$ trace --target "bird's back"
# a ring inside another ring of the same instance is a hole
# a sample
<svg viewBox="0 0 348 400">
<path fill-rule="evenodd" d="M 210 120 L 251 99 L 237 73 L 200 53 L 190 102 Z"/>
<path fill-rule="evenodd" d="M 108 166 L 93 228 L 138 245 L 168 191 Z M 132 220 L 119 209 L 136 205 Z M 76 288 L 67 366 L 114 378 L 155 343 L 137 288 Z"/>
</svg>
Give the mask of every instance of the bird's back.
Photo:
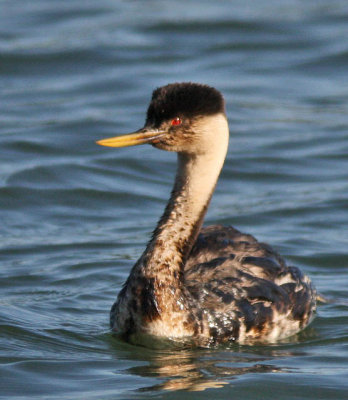
<svg viewBox="0 0 348 400">
<path fill-rule="evenodd" d="M 290 336 L 302 329 L 312 320 L 316 307 L 316 293 L 308 277 L 302 274 L 298 268 L 286 265 L 285 261 L 269 246 L 259 242 L 251 235 L 243 234 L 234 228 L 216 225 L 207 227 L 202 229 L 185 265 L 185 285 L 192 299 L 192 307 L 196 309 L 195 317 L 196 329 L 204 337 L 209 337 L 211 342 L 232 341 L 246 342 L 263 341 L 273 342 L 278 339 Z"/>
</svg>

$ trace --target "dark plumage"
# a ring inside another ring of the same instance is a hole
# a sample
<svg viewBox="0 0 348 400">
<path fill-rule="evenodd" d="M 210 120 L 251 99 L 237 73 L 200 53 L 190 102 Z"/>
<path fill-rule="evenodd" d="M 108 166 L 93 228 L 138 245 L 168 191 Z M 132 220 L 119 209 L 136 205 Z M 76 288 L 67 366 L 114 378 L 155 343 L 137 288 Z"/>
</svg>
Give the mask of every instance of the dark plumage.
<svg viewBox="0 0 348 400">
<path fill-rule="evenodd" d="M 315 291 L 307 277 L 304 276 L 298 268 L 286 265 L 285 260 L 268 245 L 257 241 L 253 236 L 244 234 L 231 227 L 217 225 L 202 229 L 185 265 L 185 281 L 189 291 L 202 308 L 212 313 L 213 324 L 210 334 L 210 343 L 239 340 L 241 324 L 245 330 L 245 335 L 250 336 L 247 341 L 261 341 L 269 336 L 273 330 L 278 329 L 280 337 L 287 336 L 287 332 L 291 324 L 298 325 L 298 330 L 304 328 L 312 318 L 315 307 Z M 286 315 L 290 322 L 278 320 L 282 315 Z M 216 311 L 224 313 L 222 318 L 220 313 L 216 317 Z M 219 256 L 212 259 L 212 254 Z"/>
<path fill-rule="evenodd" d="M 199 116 L 206 115 L 206 116 L 225 112 L 224 100 L 220 92 L 215 89 L 205 85 L 193 83 L 179 83 L 171 84 L 158 88 L 153 92 L 151 101 L 147 111 L 146 126 L 158 127 L 165 120 L 177 117 L 185 117 L 193 118 Z"/>
<path fill-rule="evenodd" d="M 202 223 L 226 155 L 229 135 L 222 94 L 215 89 L 204 85 L 188 83 L 166 85 L 154 91 L 148 110 L 145 127 L 133 134 L 102 140 L 100 144 L 115 147 L 148 143 L 158 148 L 178 152 L 178 171 L 169 202 L 144 252 L 134 266 L 111 311 L 111 328 L 120 333 L 128 340 L 152 345 L 155 337 L 187 342 L 206 347 L 217 343 L 238 341 L 242 343 L 271 342 L 292 335 L 305 327 L 311 320 L 316 310 L 316 292 L 308 278 L 297 267 L 287 266 L 284 260 L 269 246 L 256 240 L 253 236 L 242 233 L 232 227 L 214 226 L 201 229 Z"/>
</svg>

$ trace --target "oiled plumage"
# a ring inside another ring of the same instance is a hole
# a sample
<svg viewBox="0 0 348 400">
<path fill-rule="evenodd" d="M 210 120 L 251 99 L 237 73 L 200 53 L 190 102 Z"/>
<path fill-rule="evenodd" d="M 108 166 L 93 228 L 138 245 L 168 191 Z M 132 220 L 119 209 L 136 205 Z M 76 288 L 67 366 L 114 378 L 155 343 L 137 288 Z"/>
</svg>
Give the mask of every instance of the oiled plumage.
<svg viewBox="0 0 348 400">
<path fill-rule="evenodd" d="M 271 342 L 290 336 L 305 327 L 311 320 L 316 308 L 316 293 L 308 278 L 295 267 L 287 266 L 284 260 L 269 246 L 256 240 L 253 236 L 241 233 L 232 227 L 212 226 L 200 229 L 227 152 L 229 137 L 229 131 L 222 94 L 215 89 L 205 85 L 189 83 L 167 85 L 154 91 L 148 110 L 145 127 L 130 135 L 101 141 L 100 144 L 119 146 L 149 143 L 158 149 L 178 152 L 178 164 L 177 173 L 170 199 L 147 247 L 134 266 L 111 311 L 111 326 L 113 330 L 122 334 L 126 339 L 144 343 L 143 337 L 150 337 L 150 346 L 155 338 L 167 338 L 177 341 L 188 340 L 198 345 L 210 345 L 223 342 L 236 341 L 247 343 L 258 341 Z"/>
<path fill-rule="evenodd" d="M 308 278 L 298 268 L 286 265 L 285 261 L 268 245 L 257 241 L 253 236 L 241 233 L 234 228 L 217 225 L 207 227 L 202 229 L 185 263 L 183 273 L 175 285 L 170 280 L 168 285 L 165 278 L 145 278 L 139 264 L 135 265 L 111 312 L 111 326 L 117 331 L 121 327 L 124 338 L 142 343 L 141 334 L 154 334 L 159 337 L 164 325 L 169 328 L 167 337 L 175 340 L 179 337 L 189 340 L 197 345 L 209 346 L 218 343 L 237 341 L 241 343 L 270 342 L 292 335 L 306 326 L 313 317 L 316 307 L 316 292 Z M 126 317 L 122 319 L 120 311 L 126 311 Z M 127 310 L 121 304 L 127 304 Z"/>
<path fill-rule="evenodd" d="M 306 326 L 313 316 L 316 300 L 316 293 L 309 280 L 298 268 L 286 265 L 284 260 L 268 245 L 259 242 L 251 235 L 243 234 L 231 227 L 217 226 L 211 226 L 202 229 L 185 265 L 184 274 L 186 287 L 193 298 L 197 308 L 210 315 L 208 319 L 209 330 L 212 341 L 236 340 L 243 341 L 267 340 L 272 341 L 278 338 L 288 336 Z"/>
</svg>

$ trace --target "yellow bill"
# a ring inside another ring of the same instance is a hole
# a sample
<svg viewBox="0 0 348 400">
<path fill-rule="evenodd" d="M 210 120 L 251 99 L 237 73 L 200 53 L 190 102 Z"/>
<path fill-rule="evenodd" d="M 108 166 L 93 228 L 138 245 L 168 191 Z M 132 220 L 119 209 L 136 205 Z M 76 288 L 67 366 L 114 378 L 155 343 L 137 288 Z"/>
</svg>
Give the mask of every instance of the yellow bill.
<svg viewBox="0 0 348 400">
<path fill-rule="evenodd" d="M 133 133 L 118 136 L 97 141 L 96 143 L 103 146 L 114 147 L 123 147 L 139 145 L 149 143 L 157 143 L 160 137 L 167 133 L 164 131 L 152 130 L 145 128 L 143 128 Z"/>
</svg>

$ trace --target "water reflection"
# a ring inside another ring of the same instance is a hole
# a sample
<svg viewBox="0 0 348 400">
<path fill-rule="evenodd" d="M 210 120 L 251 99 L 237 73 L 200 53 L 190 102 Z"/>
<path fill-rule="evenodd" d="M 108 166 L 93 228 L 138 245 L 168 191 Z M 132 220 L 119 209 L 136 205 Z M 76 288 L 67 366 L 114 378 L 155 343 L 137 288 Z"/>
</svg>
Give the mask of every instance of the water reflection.
<svg viewBox="0 0 348 400">
<path fill-rule="evenodd" d="M 122 372 L 141 377 L 158 379 L 162 382 L 153 384 L 153 381 L 147 386 L 136 389 L 142 392 L 164 390 L 172 391 L 177 390 L 202 391 L 206 389 L 219 388 L 229 384 L 240 376 L 253 373 L 292 373 L 296 368 L 280 365 L 279 360 L 284 359 L 284 364 L 288 358 L 303 357 L 307 355 L 301 346 L 293 348 L 294 343 L 299 345 L 318 337 L 315 328 L 310 327 L 294 336 L 274 345 L 264 345 L 242 346 L 234 344 L 212 348 L 192 348 L 169 345 L 166 341 L 162 342 L 163 347 L 151 348 L 137 346 L 126 343 L 117 336 L 110 337 L 110 346 L 115 355 L 119 360 L 121 348 L 125 351 L 122 357 L 126 362 L 130 360 L 143 363 L 141 365 L 131 366 Z"/>
<path fill-rule="evenodd" d="M 282 368 L 273 364 L 275 358 L 292 355 L 289 351 L 264 347 L 260 347 L 261 352 L 244 352 L 242 347 L 236 346 L 232 349 L 194 349 L 156 350 L 121 344 L 121 346 L 129 346 L 125 359 L 144 362 L 144 365 L 131 366 L 123 372 L 142 377 L 153 378 L 159 378 L 162 382 L 139 388 L 137 391 L 170 390 L 204 391 L 209 388 L 220 388 L 231 383 L 231 380 L 249 373 L 272 373 L 289 372 L 290 368 Z"/>
<path fill-rule="evenodd" d="M 192 351 L 183 350 L 179 352 L 168 354 L 157 354 L 149 361 L 149 365 L 139 366 L 130 368 L 128 372 L 145 377 L 158 377 L 164 379 L 162 383 L 141 389 L 142 391 L 163 390 L 178 390 L 201 391 L 210 388 L 219 388 L 230 383 L 230 378 L 250 373 L 282 372 L 280 368 L 270 364 L 262 363 L 267 359 L 260 357 L 249 358 L 236 354 L 225 354 L 205 356 Z"/>
</svg>

